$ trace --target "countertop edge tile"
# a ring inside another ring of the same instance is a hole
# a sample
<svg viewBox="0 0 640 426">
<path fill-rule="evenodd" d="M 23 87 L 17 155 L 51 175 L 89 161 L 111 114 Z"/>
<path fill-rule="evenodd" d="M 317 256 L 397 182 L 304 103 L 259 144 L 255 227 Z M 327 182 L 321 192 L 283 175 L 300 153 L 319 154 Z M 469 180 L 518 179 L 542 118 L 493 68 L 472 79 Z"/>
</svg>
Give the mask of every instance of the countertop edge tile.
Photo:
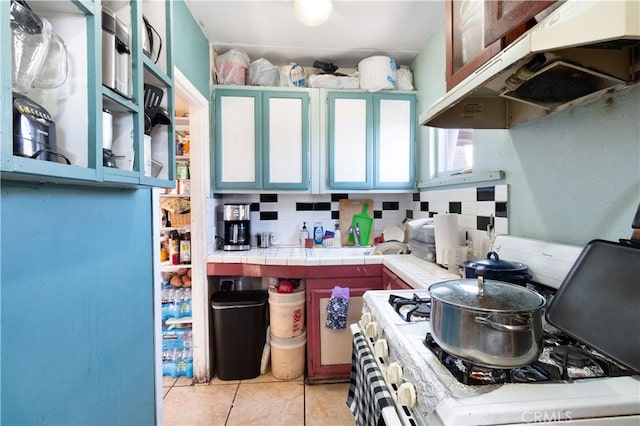
<svg viewBox="0 0 640 426">
<path fill-rule="evenodd" d="M 426 289 L 433 283 L 447 280 L 460 278 L 460 276 L 452 273 L 440 266 L 412 255 L 372 255 L 355 252 L 356 248 L 333 249 L 319 248 L 305 249 L 300 247 L 273 249 L 261 249 L 253 248 L 247 251 L 239 252 L 230 252 L 218 251 L 208 254 L 207 263 L 236 263 L 287 266 L 320 266 L 343 265 L 370 265 L 381 264 L 396 274 L 404 281 L 415 289 Z M 346 250 L 346 255 L 340 256 L 340 250 Z"/>
</svg>

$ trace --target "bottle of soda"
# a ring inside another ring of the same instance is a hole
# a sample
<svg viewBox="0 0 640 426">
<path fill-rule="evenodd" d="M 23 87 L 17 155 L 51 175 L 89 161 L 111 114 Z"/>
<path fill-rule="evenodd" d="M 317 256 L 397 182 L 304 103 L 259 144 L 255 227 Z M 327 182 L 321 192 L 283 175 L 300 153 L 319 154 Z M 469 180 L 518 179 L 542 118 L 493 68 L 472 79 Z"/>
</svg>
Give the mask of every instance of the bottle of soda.
<svg viewBox="0 0 640 426">
<path fill-rule="evenodd" d="M 179 244 L 180 238 L 178 232 L 175 230 L 170 232 L 169 237 L 169 257 L 172 265 L 180 265 L 180 248 Z"/>
</svg>

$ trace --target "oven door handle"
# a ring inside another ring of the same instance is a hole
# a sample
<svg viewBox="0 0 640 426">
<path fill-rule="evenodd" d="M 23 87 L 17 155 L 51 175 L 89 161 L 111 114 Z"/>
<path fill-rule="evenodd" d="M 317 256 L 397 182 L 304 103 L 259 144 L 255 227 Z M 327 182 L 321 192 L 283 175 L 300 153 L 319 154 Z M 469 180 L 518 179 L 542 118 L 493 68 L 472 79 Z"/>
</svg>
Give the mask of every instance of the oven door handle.
<svg viewBox="0 0 640 426">
<path fill-rule="evenodd" d="M 491 326 L 493 328 L 500 331 L 519 332 L 526 332 L 531 330 L 531 324 L 529 323 L 519 325 L 507 324 L 498 323 L 490 319 L 490 317 L 484 316 L 475 316 L 475 322 Z"/>
</svg>

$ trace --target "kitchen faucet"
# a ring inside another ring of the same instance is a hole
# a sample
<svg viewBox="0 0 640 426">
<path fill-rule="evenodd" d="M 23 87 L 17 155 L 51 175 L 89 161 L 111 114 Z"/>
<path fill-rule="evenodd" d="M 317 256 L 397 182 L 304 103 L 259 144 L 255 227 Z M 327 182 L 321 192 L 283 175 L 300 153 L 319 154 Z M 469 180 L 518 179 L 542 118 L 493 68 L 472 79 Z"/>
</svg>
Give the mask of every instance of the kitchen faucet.
<svg viewBox="0 0 640 426">
<path fill-rule="evenodd" d="M 353 237 L 354 241 L 354 246 L 356 247 L 360 247 L 360 230 L 358 222 L 357 221 L 355 227 L 350 225 L 349 229 L 349 233 L 354 236 Z"/>
</svg>

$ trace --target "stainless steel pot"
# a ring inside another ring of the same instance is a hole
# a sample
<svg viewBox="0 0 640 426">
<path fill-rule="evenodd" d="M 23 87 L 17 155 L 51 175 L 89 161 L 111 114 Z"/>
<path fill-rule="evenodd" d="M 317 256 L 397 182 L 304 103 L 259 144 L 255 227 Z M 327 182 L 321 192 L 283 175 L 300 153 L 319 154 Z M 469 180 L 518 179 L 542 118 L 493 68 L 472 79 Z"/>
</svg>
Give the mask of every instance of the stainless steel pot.
<svg viewBox="0 0 640 426">
<path fill-rule="evenodd" d="M 542 351 L 542 319 L 545 300 L 542 296 L 523 287 L 504 282 L 485 280 L 481 274 L 477 279 L 464 279 L 448 281 L 434 284 L 429 289 L 432 301 L 430 318 L 433 338 L 443 349 L 453 355 L 477 365 L 494 368 L 513 368 L 527 365 L 536 360 Z"/>
</svg>

